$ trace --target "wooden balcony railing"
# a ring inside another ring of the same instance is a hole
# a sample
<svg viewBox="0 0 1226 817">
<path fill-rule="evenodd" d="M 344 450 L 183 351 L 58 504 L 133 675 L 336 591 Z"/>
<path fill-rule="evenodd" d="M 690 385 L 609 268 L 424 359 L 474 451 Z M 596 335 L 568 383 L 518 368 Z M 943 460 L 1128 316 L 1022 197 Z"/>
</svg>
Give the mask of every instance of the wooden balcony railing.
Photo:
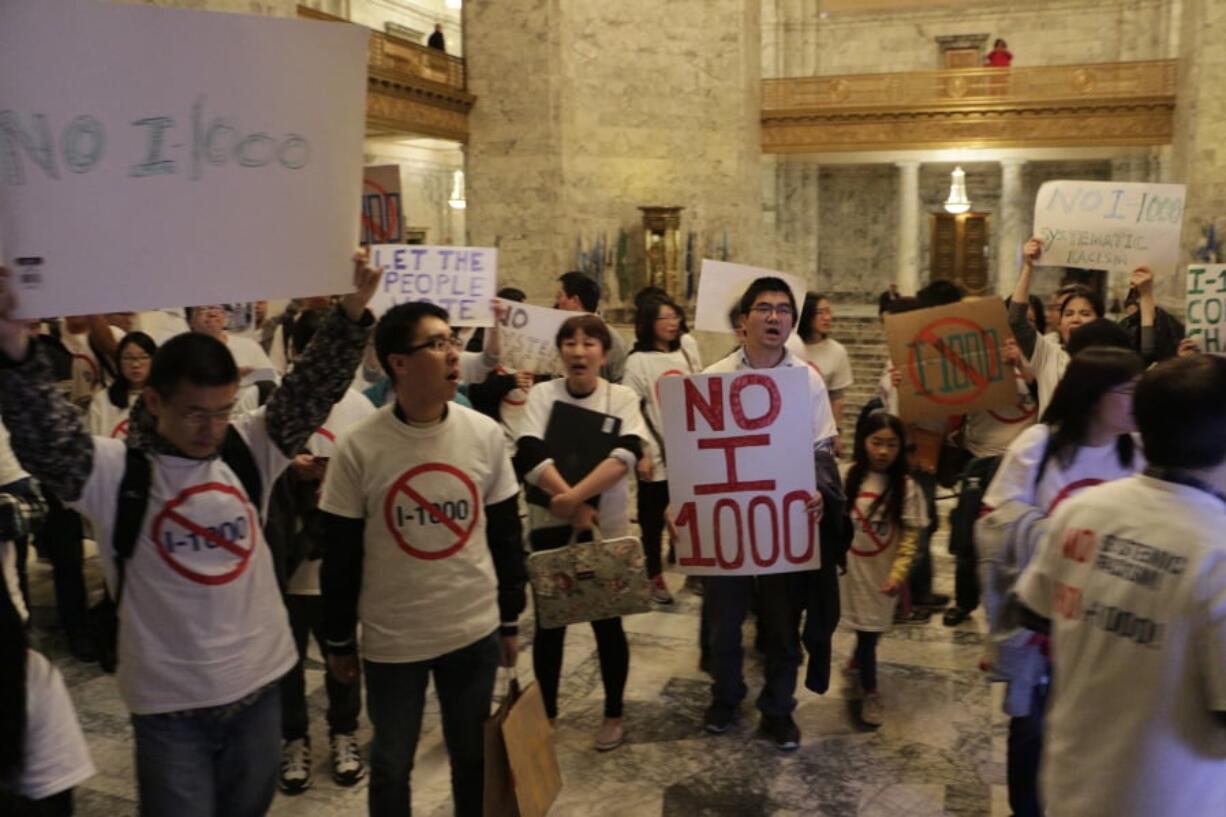
<svg viewBox="0 0 1226 817">
<path fill-rule="evenodd" d="M 766 152 L 830 151 L 926 147 L 1164 144 L 1171 140 L 1177 63 L 1172 60 L 1031 67 L 1007 69 L 981 68 L 900 73 L 804 77 L 764 80 L 762 96 L 763 147 Z"/>
</svg>

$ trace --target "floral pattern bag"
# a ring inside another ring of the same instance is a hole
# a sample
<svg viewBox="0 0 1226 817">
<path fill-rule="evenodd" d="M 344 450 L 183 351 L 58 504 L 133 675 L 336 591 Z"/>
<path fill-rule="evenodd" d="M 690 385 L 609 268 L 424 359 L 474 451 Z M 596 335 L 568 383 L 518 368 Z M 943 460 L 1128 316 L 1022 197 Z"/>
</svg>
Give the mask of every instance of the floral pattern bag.
<svg viewBox="0 0 1226 817">
<path fill-rule="evenodd" d="M 597 528 L 592 528 L 593 541 L 577 542 L 574 535 L 566 546 L 530 554 L 527 563 L 538 617 L 542 627 L 560 627 L 569 624 L 593 621 L 646 612 L 650 609 L 651 584 L 647 576 L 644 551 L 639 538 L 630 536 L 604 540 Z"/>
</svg>

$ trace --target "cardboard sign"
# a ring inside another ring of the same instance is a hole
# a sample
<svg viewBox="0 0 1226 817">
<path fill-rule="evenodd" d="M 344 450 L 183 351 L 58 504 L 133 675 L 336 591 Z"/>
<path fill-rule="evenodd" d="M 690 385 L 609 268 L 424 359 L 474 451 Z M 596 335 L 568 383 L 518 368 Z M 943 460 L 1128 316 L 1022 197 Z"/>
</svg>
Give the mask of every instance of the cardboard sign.
<svg viewBox="0 0 1226 817">
<path fill-rule="evenodd" d="M 363 180 L 361 210 L 361 243 L 365 246 L 376 244 L 396 244 L 404 241 L 404 217 L 399 166 L 395 165 L 366 166 Z"/>
<path fill-rule="evenodd" d="M 898 386 L 900 416 L 907 421 L 939 420 L 949 416 L 1012 406 L 1018 401 L 1014 370 L 1001 360 L 1001 345 L 1012 336 L 1003 302 L 997 297 L 885 316 L 886 335 L 892 363 L 902 371 L 902 383 Z"/>
<path fill-rule="evenodd" d="M 805 285 L 796 277 L 786 273 L 725 262 L 703 259 L 697 297 L 695 328 L 699 330 L 729 333 L 734 331 L 728 320 L 729 311 L 738 304 L 747 287 L 758 277 L 777 277 L 783 279 L 788 285 L 796 299 L 797 313 L 793 320 L 794 326 L 799 318 L 799 311 L 803 305 L 806 289 Z"/>
<path fill-rule="evenodd" d="M 498 323 L 502 347 L 500 362 L 506 368 L 543 374 L 561 371 L 556 344 L 557 333 L 562 324 L 568 319 L 582 313 L 554 309 L 499 299 L 499 303 L 508 308 L 504 318 Z"/>
<path fill-rule="evenodd" d="M 820 568 L 819 532 L 804 506 L 814 494 L 816 483 L 811 447 L 813 416 L 807 369 L 800 367 L 664 378 L 659 384 L 673 524 L 677 533 L 678 568 L 690 575 L 762 575 Z"/>
<path fill-rule="evenodd" d="M 383 281 L 370 303 L 371 311 L 378 316 L 393 306 L 402 303 L 425 301 L 447 309 L 452 327 L 491 326 L 494 322 L 492 303 L 496 289 L 497 249 L 482 248 L 412 245 L 376 245 L 370 249 L 370 264 L 383 270 Z"/>
<path fill-rule="evenodd" d="M 0 2 L 0 247 L 16 282 L 20 315 L 33 317 L 134 310 L 344 292 L 352 288 L 351 254 L 357 237 L 352 204 L 360 195 L 366 83 L 367 31 L 360 26 L 75 0 L 4 2 Z M 72 59 L 49 59 L 48 54 L 72 54 Z"/>
<path fill-rule="evenodd" d="M 1226 264 L 1213 265 L 1195 265 L 1188 267 L 1186 283 L 1186 337 L 1197 341 L 1202 351 L 1209 353 L 1226 353 L 1226 343 L 1221 328 L 1226 319 Z"/>
<path fill-rule="evenodd" d="M 1059 266 L 1125 272 L 1147 265 L 1156 274 L 1173 273 L 1178 263 L 1180 237 L 1186 190 L 1185 185 L 1118 182 L 1048 181 L 1041 186 L 1036 199 L 1033 233 L 1043 241 L 1044 249 L 1039 263 L 1046 266 Z"/>
</svg>

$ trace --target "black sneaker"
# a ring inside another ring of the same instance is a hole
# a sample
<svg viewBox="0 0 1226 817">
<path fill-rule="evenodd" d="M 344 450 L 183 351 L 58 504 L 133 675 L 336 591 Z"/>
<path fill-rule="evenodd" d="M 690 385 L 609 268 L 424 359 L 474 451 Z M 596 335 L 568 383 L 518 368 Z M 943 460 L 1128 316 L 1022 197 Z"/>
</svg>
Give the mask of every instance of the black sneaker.
<svg viewBox="0 0 1226 817">
<path fill-rule="evenodd" d="M 949 595 L 938 593 L 931 593 L 927 596 L 922 598 L 917 598 L 912 600 L 913 607 L 936 609 L 943 609 L 950 603 L 951 599 Z"/>
<path fill-rule="evenodd" d="M 760 733 L 774 744 L 779 750 L 787 752 L 794 751 L 799 748 L 801 738 L 800 731 L 791 715 L 777 717 L 763 716 L 760 725 Z"/>
<path fill-rule="evenodd" d="M 708 707 L 704 716 L 704 727 L 707 732 L 714 734 L 722 734 L 728 730 L 735 718 L 736 709 L 723 703 L 715 702 Z"/>
</svg>

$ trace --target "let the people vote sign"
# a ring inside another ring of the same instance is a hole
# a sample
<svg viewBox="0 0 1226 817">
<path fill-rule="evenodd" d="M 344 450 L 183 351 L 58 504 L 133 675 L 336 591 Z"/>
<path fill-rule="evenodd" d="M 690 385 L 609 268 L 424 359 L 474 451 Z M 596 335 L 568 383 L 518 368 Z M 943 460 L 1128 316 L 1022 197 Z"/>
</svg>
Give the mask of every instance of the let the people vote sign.
<svg viewBox="0 0 1226 817">
<path fill-rule="evenodd" d="M 680 540 L 676 543 L 679 570 L 690 575 L 762 575 L 820 568 L 819 532 L 805 505 L 815 493 L 814 463 L 811 448 L 813 417 L 807 368 L 791 367 L 661 379 L 659 385 L 673 523 Z"/>
<path fill-rule="evenodd" d="M 1213 265 L 1195 265 L 1188 267 L 1186 282 L 1186 337 L 1196 340 L 1201 350 L 1207 353 L 1226 353 L 1226 338 L 1223 338 L 1222 327 L 1226 320 L 1226 265 Z"/>
<path fill-rule="evenodd" d="M 345 292 L 352 288 L 351 256 L 359 228 L 353 212 L 361 192 L 368 32 L 360 26 L 76 0 L 45 2 L 0 0 L 0 246 L 17 288 L 20 314 L 33 317 L 134 310 Z"/>
<path fill-rule="evenodd" d="M 906 421 L 939 420 L 949 416 L 1013 406 L 1018 402 L 1014 368 L 1003 360 L 1001 346 L 1012 336 L 1003 302 L 993 297 L 922 310 L 885 316 L 885 327 L 891 362 L 902 371 L 902 380 L 898 387 L 900 416 Z"/>
<path fill-rule="evenodd" d="M 497 322 L 502 345 L 500 360 L 504 368 L 545 374 L 560 371 L 556 340 L 558 331 L 564 322 L 580 313 L 554 309 L 501 299 L 497 301 L 505 309 L 503 317 Z"/>
<path fill-rule="evenodd" d="M 1034 234 L 1043 241 L 1042 265 L 1126 272 L 1145 266 L 1157 273 L 1172 273 L 1177 267 L 1186 189 L 1184 185 L 1118 182 L 1068 181 L 1048 181 L 1041 186 L 1036 199 L 1034 219 Z"/>
<path fill-rule="evenodd" d="M 369 306 L 377 316 L 399 303 L 423 301 L 435 304 L 447 310 L 450 324 L 454 326 L 489 326 L 493 324 L 492 300 L 496 291 L 497 249 L 486 248 L 411 245 L 376 245 L 370 249 L 370 264 L 382 270 L 382 281 Z"/>
</svg>

